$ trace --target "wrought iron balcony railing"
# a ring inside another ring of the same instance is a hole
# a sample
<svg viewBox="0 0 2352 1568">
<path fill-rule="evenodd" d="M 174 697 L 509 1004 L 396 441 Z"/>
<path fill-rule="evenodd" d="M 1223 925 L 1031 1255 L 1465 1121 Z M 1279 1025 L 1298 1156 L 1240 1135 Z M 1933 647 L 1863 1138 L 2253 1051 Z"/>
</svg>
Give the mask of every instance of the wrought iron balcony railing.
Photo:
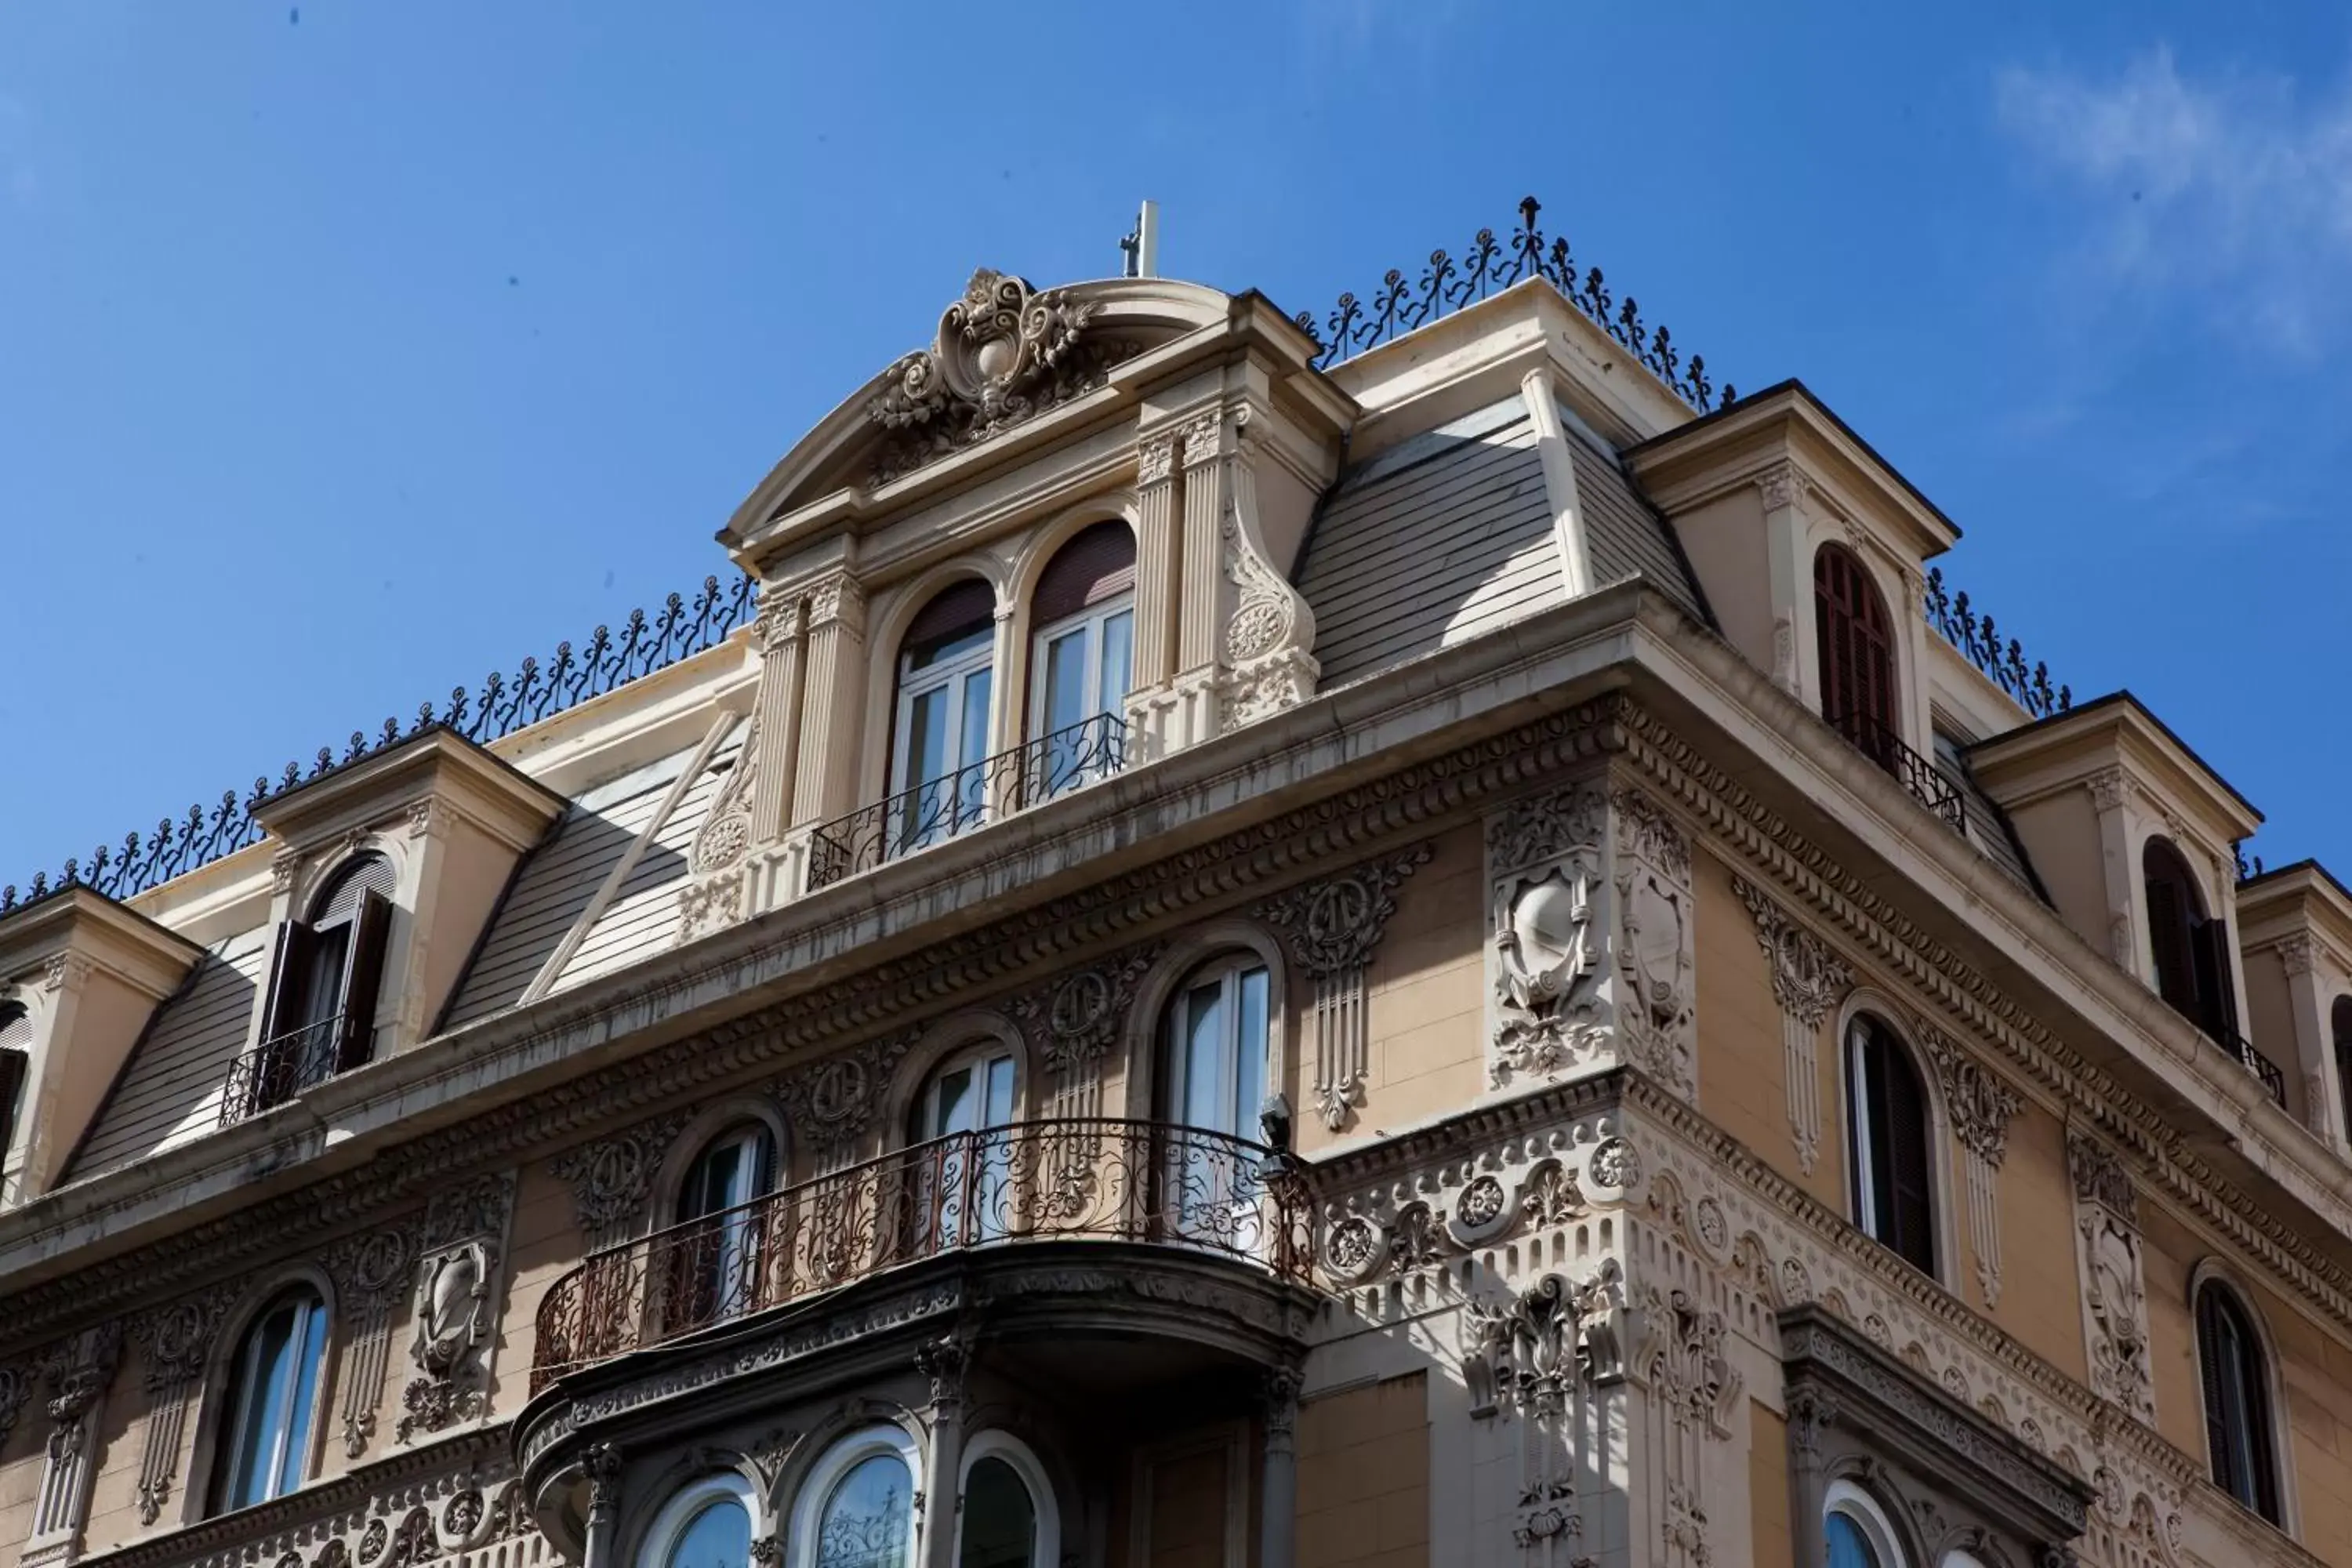
<svg viewBox="0 0 2352 1568">
<path fill-rule="evenodd" d="M 1202 1129 L 1107 1119 L 1034 1121 L 933 1140 L 593 1254 L 551 1286 L 538 1309 L 531 1384 L 534 1394 L 570 1372 L 842 1287 L 892 1268 L 975 1248 L 1075 1238 L 1161 1244 L 1237 1258 L 1298 1284 L 1310 1279 L 1313 1226 L 1305 1182 L 1286 1154 Z"/>
<path fill-rule="evenodd" d="M 1858 750 L 1901 783 L 1923 805 L 1944 819 L 1955 831 L 1966 833 L 1966 800 L 1957 786 L 1927 759 L 1910 748 L 1894 731 L 1872 716 L 1857 713 L 1845 713 L 1831 717 L 1831 726 Z"/>
<path fill-rule="evenodd" d="M 275 1037 L 252 1051 L 240 1055 L 231 1065 L 220 1111 L 220 1124 L 226 1126 L 247 1120 L 336 1075 L 341 1069 L 340 1036 L 342 1016 L 338 1014 Z"/>
<path fill-rule="evenodd" d="M 807 885 L 812 890 L 930 846 L 1121 771 L 1126 759 L 1126 725 L 1118 715 L 1105 712 L 929 781 L 817 826 L 812 836 Z"/>
<path fill-rule="evenodd" d="M 2209 1020 L 2204 1023 L 2205 1032 L 2258 1079 L 2275 1103 L 2284 1108 L 2285 1076 L 2278 1064 L 2256 1047 L 2230 1024 Z"/>
</svg>

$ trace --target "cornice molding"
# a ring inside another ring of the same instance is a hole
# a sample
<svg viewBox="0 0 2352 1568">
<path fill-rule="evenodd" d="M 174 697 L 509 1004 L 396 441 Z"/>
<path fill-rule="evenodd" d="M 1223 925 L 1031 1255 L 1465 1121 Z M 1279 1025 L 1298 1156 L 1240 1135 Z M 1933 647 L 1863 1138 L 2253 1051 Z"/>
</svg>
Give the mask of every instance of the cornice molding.
<svg viewBox="0 0 2352 1568">
<path fill-rule="evenodd" d="M 1933 935 L 1722 771 L 1656 716 L 1629 701 L 1625 713 L 1626 759 L 1731 848 L 1840 931 L 1847 942 L 1898 975 L 1912 994 L 1933 1000 L 1953 1022 L 1995 1048 L 2077 1120 L 2095 1126 L 2148 1173 L 2148 1184 L 2258 1262 L 2342 1331 L 2352 1332 L 2352 1275 L 2187 1147 L 2186 1132 L 2106 1070 L 2087 1060 L 1985 975 L 1968 957 Z"/>
</svg>

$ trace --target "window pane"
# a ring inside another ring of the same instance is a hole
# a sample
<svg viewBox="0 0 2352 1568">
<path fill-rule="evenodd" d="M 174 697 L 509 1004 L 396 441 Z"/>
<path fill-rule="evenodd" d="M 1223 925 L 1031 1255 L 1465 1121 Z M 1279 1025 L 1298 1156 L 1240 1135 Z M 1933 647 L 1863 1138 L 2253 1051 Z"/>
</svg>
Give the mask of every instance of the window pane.
<svg viewBox="0 0 2352 1568">
<path fill-rule="evenodd" d="M 935 1137 L 971 1130 L 974 1125 L 971 1068 L 960 1068 L 940 1076 L 935 1090 L 935 1110 L 929 1135 Z"/>
<path fill-rule="evenodd" d="M 1218 1131 L 1231 1131 L 1224 1124 L 1223 1089 L 1225 1081 L 1222 1047 L 1222 986 L 1213 984 L 1194 988 L 1187 996 L 1179 1115 L 1183 1125 Z"/>
<path fill-rule="evenodd" d="M 701 1509 L 677 1538 L 667 1559 L 665 1568 L 749 1568 L 751 1524 L 742 1504 L 731 1499 L 721 1499 Z"/>
<path fill-rule="evenodd" d="M 911 699 L 906 753 L 902 762 L 904 787 L 911 788 L 940 777 L 946 770 L 948 697 L 944 689 L 935 689 Z"/>
<path fill-rule="evenodd" d="M 983 668 L 967 677 L 962 682 L 963 708 L 959 766 L 966 766 L 982 760 L 989 754 L 989 710 L 992 682 L 992 671 Z"/>
<path fill-rule="evenodd" d="M 235 1436 L 234 1465 L 226 1506 L 243 1508 L 268 1499 L 276 1468 L 280 1412 L 292 1377 L 291 1343 L 294 1314 L 289 1307 L 271 1309 L 250 1333 L 245 1351 L 239 1394 L 239 1426 Z"/>
<path fill-rule="evenodd" d="M 1826 1521 L 1827 1554 L 1829 1568 L 1881 1568 L 1877 1555 L 1854 1521 L 1844 1512 L 1832 1512 Z"/>
<path fill-rule="evenodd" d="M 274 1495 L 282 1495 L 294 1489 L 303 1479 L 309 1445 L 309 1426 L 320 1378 L 326 1335 L 324 1303 L 313 1299 L 298 1310 L 291 1358 L 292 1370 L 286 1418 L 286 1436 L 281 1450 Z"/>
<path fill-rule="evenodd" d="M 998 1056 L 988 1061 L 984 1125 L 992 1127 L 1004 1126 L 1012 1122 L 1014 1082 L 1013 1065 L 1010 1056 Z"/>
<path fill-rule="evenodd" d="M 816 1551 L 817 1568 L 908 1568 L 909 1559 L 911 1476 L 904 1461 L 895 1454 L 877 1454 L 861 1461 L 834 1488 L 820 1521 Z"/>
<path fill-rule="evenodd" d="M 992 1458 L 984 1458 L 973 1464 L 966 1479 L 958 1568 L 1030 1568 L 1035 1542 L 1035 1510 L 1026 1485 L 1010 1465 Z"/>
<path fill-rule="evenodd" d="M 1053 638 L 1047 643 L 1043 728 L 1048 734 L 1079 722 L 1088 715 L 1090 707 L 1085 684 L 1087 642 L 1091 627 L 1081 626 Z"/>
<path fill-rule="evenodd" d="M 1244 1137 L 1256 1135 L 1256 1117 L 1266 1097 L 1265 1071 L 1268 1050 L 1268 973 L 1259 966 L 1243 972 L 1237 980 L 1240 995 L 1237 1071 L 1234 1131 Z"/>
<path fill-rule="evenodd" d="M 1103 647 L 1097 710 L 1117 714 L 1129 689 L 1133 616 L 1130 611 L 1122 611 L 1104 620 L 1102 630 Z"/>
</svg>

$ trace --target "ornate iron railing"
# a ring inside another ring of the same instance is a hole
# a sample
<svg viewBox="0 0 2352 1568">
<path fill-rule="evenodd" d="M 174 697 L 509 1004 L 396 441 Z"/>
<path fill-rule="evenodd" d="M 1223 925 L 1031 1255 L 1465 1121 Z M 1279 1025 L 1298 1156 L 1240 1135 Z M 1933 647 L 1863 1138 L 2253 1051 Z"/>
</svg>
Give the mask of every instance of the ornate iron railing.
<svg viewBox="0 0 2352 1568">
<path fill-rule="evenodd" d="M 1369 301 L 1345 291 L 1319 325 L 1311 312 L 1299 312 L 1294 321 L 1321 345 L 1316 363 L 1327 368 L 1354 353 L 1403 334 L 1530 278 L 1542 277 L 1692 407 L 1702 413 L 1736 402 L 1736 391 L 1727 383 L 1718 394 L 1708 377 L 1703 355 L 1691 354 L 1686 363 L 1666 327 L 1645 324 L 1633 297 L 1615 298 L 1597 265 L 1580 272 L 1566 236 L 1547 237 L 1536 222 L 1541 205 L 1532 195 L 1521 200 L 1518 228 L 1499 238 L 1491 227 L 1480 229 L 1460 258 L 1437 248 L 1416 278 L 1392 268 Z"/>
<path fill-rule="evenodd" d="M 2284 1075 L 2279 1065 L 2228 1024 L 2208 1024 L 2207 1033 L 2258 1079 L 2275 1103 L 2284 1108 L 2285 1092 Z"/>
<path fill-rule="evenodd" d="M 340 1059 L 341 1013 L 270 1038 L 254 1050 L 238 1056 L 231 1065 L 220 1110 L 220 1124 L 226 1126 L 247 1120 L 336 1075 L 343 1067 Z"/>
<path fill-rule="evenodd" d="M 1944 819 L 1954 830 L 1965 833 L 1967 823 L 1965 795 L 1930 760 L 1911 749 L 1895 732 L 1875 718 L 1856 712 L 1832 716 L 1829 722 L 1844 739 L 1902 784 L 1925 806 Z"/>
<path fill-rule="evenodd" d="M 1160 1244 L 1240 1258 L 1295 1283 L 1311 1279 L 1313 1225 L 1304 1179 L 1289 1156 L 1218 1131 L 1107 1118 L 1036 1121 L 936 1139 L 593 1254 L 551 1286 L 539 1307 L 530 1386 L 535 1394 L 566 1373 L 845 1286 L 885 1270 L 974 1248 L 1074 1238 Z"/>
<path fill-rule="evenodd" d="M 1974 612 L 1966 591 L 1948 595 L 1940 568 L 1930 568 L 1927 577 L 1925 609 L 1927 618 L 1942 637 L 2036 719 L 2072 709 L 2071 689 L 2064 685 L 2052 686 L 2046 664 L 2038 660 L 2029 668 L 2024 660 L 2021 642 L 2011 637 L 2004 646 L 1990 615 Z"/>
<path fill-rule="evenodd" d="M 444 728 L 480 743 L 504 736 L 717 645 L 748 617 L 755 606 L 753 581 L 739 574 L 730 586 L 709 576 L 691 603 L 673 593 L 655 616 L 634 609 L 617 634 L 601 624 L 583 646 L 561 641 L 547 664 L 526 657 L 510 678 L 492 670 L 474 691 L 457 686 L 445 704 L 424 703 L 404 731 L 398 718 L 387 718 L 375 734 L 355 730 L 342 748 L 320 747 L 309 765 L 289 761 L 276 782 L 261 776 L 244 795 L 228 790 L 213 807 L 193 805 L 184 819 L 163 818 L 152 836 L 128 833 L 118 850 L 100 845 L 89 858 L 68 858 L 58 876 L 37 871 L 21 895 L 16 884 L 0 887 L 0 915 L 76 885 L 124 900 L 257 842 L 262 833 L 252 813 L 266 801 L 429 731 Z"/>
<path fill-rule="evenodd" d="M 1102 713 L 898 794 L 813 829 L 807 885 L 812 890 L 932 845 L 1121 771 L 1126 756 L 1126 725 L 1117 714 Z"/>
</svg>

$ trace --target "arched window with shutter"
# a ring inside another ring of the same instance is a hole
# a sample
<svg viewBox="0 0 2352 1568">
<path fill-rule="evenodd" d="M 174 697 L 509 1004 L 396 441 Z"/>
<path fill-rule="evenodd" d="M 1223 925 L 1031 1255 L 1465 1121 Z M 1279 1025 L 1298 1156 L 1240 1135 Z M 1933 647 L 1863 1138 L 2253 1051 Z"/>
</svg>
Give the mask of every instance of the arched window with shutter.
<svg viewBox="0 0 2352 1568">
<path fill-rule="evenodd" d="M 1882 766 L 1894 768 L 1899 731 L 1895 719 L 1892 621 L 1883 599 L 1859 557 L 1843 545 L 1824 544 L 1815 555 L 1815 616 L 1822 717 Z"/>
<path fill-rule="evenodd" d="M 885 848 L 886 858 L 919 848 L 982 823 L 988 803 L 987 784 L 976 766 L 989 755 L 993 690 L 994 594 L 989 583 L 971 577 L 940 589 L 916 616 L 901 639 L 897 667 L 889 791 L 892 800 Z"/>
<path fill-rule="evenodd" d="M 2210 1279 L 2198 1288 L 2195 1310 L 2201 1394 L 2211 1476 L 2216 1486 L 2274 1525 L 2284 1523 L 2275 1465 L 2269 1369 L 2263 1344 L 2247 1307 L 2231 1289 Z"/>
<path fill-rule="evenodd" d="M 279 930 L 265 1007 L 263 1043 L 252 1080 L 235 1087 L 244 1103 L 234 1109 L 247 1115 L 278 1104 L 324 1079 L 363 1064 L 372 1058 L 394 884 L 394 868 L 383 857 L 368 853 L 350 859 L 323 885 L 302 918 L 287 921 Z"/>
<path fill-rule="evenodd" d="M 2143 847 L 2143 888 L 2148 921 L 2149 960 L 2156 989 L 2165 1001 L 2216 1039 L 2229 1045 L 2236 1039 L 2236 1005 L 2231 958 L 2231 938 L 2227 921 L 2208 916 L 2191 870 L 2177 847 L 2163 837 L 2151 837 Z"/>
<path fill-rule="evenodd" d="M 1845 1054 L 1848 1141 L 1855 1223 L 1861 1229 L 1931 1277 L 1937 1271 L 1928 1103 L 1924 1083 L 1907 1047 L 1883 1020 L 1865 1012 L 1855 1016 L 1848 1026 Z"/>
<path fill-rule="evenodd" d="M 1039 752 L 1038 778 L 1024 792 L 1033 802 L 1118 770 L 1123 729 L 1122 711 L 1131 678 L 1136 552 L 1133 531 L 1122 519 L 1092 524 L 1061 546 L 1039 580 L 1031 603 L 1032 637 L 1027 730 Z"/>
</svg>

